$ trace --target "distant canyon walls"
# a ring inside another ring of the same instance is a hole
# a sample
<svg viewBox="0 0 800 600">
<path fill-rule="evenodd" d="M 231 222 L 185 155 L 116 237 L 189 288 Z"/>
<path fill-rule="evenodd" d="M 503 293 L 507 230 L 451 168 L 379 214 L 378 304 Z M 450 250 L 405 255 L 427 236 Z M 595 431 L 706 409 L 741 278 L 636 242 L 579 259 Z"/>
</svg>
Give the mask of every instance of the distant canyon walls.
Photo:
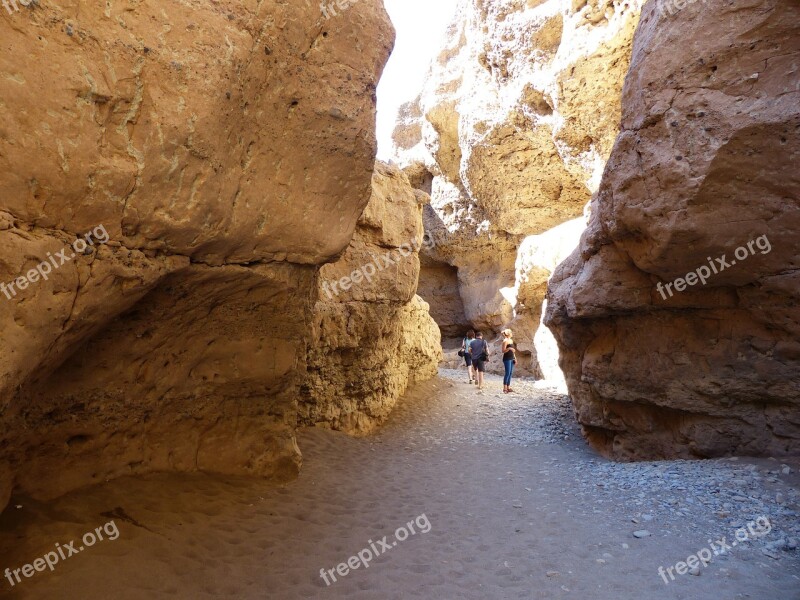
<svg viewBox="0 0 800 600">
<path fill-rule="evenodd" d="M 511 325 L 521 349 L 522 373 L 551 377 L 556 369 L 547 348 L 558 345 L 561 366 L 587 439 L 606 455 L 620 459 L 797 453 L 800 436 L 798 361 L 798 220 L 799 49 L 798 4 L 789 0 L 732 3 L 721 0 L 694 3 L 577 1 L 571 3 L 461 0 L 461 18 L 452 24 L 419 98 L 403 107 L 394 136 L 396 158 L 415 186 L 432 194 L 423 219 L 436 245 L 423 253 L 421 291 L 451 345 L 447 364 L 455 364 L 455 349 L 466 325 L 494 332 Z M 541 313 L 554 338 L 539 324 Z"/>
<path fill-rule="evenodd" d="M 360 0 L 343 16 L 326 19 L 316 4 L 243 4 L 227 1 L 188 6 L 147 1 L 129 5 L 53 4 L 44 0 L 0 19 L 0 191 L 0 283 L 11 284 L 0 290 L 0 510 L 12 489 L 44 499 L 117 476 L 164 470 L 259 474 L 280 480 L 295 476 L 302 460 L 295 442 L 299 399 L 306 383 L 309 346 L 320 347 L 315 310 L 320 265 L 336 260 L 347 250 L 372 191 L 376 83 L 392 46 L 393 30 L 379 0 Z M 424 329 L 423 350 L 401 353 L 393 368 L 429 375 L 437 356 L 424 304 L 413 300 L 416 270 L 409 268 L 402 290 L 383 290 L 402 327 L 397 331 L 368 319 L 347 326 L 354 337 L 404 336 L 409 349 L 414 328 Z M 74 242 L 101 224 L 108 237 L 90 246 Z M 43 277 L 35 268 L 57 255 L 59 264 Z M 382 400 L 389 406 L 403 385 L 388 385 Z M 395 218 L 419 219 L 419 204 L 397 206 L 410 214 Z"/>
<path fill-rule="evenodd" d="M 469 325 L 484 330 L 493 338 L 504 325 L 513 327 L 520 350 L 520 372 L 541 377 L 544 373 L 535 349 L 535 333 L 551 338 L 543 347 L 556 345 L 539 321 L 547 280 L 555 266 L 550 249 L 535 247 L 554 238 L 529 239 L 584 215 L 584 209 L 597 185 L 619 129 L 621 90 L 630 59 L 633 35 L 642 2 L 579 1 L 565 6 L 561 1 L 527 2 L 523 0 L 462 0 L 441 52 L 434 61 L 420 97 L 402 108 L 394 138 L 396 159 L 416 186 L 431 193 L 431 203 L 425 212 L 425 229 L 436 241 L 435 250 L 424 252 L 420 289 L 445 336 L 458 339 Z M 582 226 L 559 230 L 570 237 L 566 250 L 562 239 L 557 243 L 559 259 L 565 258 L 577 243 Z M 559 377 L 558 368 L 547 368 L 551 376 Z"/>
<path fill-rule="evenodd" d="M 622 127 L 591 208 L 591 221 L 576 252 L 554 273 L 550 288 L 546 321 L 555 334 L 577 415 L 590 442 L 613 458 L 709 457 L 732 454 L 777 456 L 800 452 L 800 166 L 800 4 L 791 0 L 736 2 L 710 0 L 667 12 L 648 2 L 635 38 L 631 68 L 624 87 Z"/>
</svg>

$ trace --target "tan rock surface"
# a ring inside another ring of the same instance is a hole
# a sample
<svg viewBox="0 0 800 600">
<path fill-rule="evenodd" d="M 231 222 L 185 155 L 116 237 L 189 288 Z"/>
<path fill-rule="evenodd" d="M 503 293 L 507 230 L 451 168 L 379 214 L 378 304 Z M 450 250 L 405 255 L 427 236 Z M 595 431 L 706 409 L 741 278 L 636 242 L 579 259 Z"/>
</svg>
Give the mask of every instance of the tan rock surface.
<svg viewBox="0 0 800 600">
<path fill-rule="evenodd" d="M 300 406 L 300 421 L 305 424 L 318 424 L 356 434 L 367 434 L 385 420 L 409 384 L 435 377 L 441 355 L 440 332 L 428 311 L 429 305 L 415 295 L 420 270 L 419 249 L 430 244 L 430 238 L 424 238 L 422 210 L 429 197 L 412 189 L 404 173 L 397 169 L 377 162 L 373 182 L 373 193 L 349 247 L 337 262 L 325 266 L 320 270 L 319 299 L 314 308 L 314 323 L 308 356 L 308 377 L 304 386 Z"/>
<path fill-rule="evenodd" d="M 461 295 L 458 276 L 458 269 L 444 262 L 437 261 L 424 254 L 420 256 L 421 266 L 418 289 L 418 294 L 427 301 L 430 307 L 430 314 L 439 327 L 443 338 L 448 339 L 458 339 L 468 330 L 472 328 L 472 324 L 466 319 L 466 312 Z"/>
<path fill-rule="evenodd" d="M 16 483 L 24 492 L 46 499 L 77 487 L 122 475 L 165 470 L 253 474 L 284 480 L 296 474 L 301 459 L 294 438 L 297 386 L 305 364 L 304 337 L 314 280 L 314 268 L 278 264 L 247 268 L 234 266 L 214 268 L 197 264 L 162 281 L 159 287 L 81 346 L 49 378 L 24 385 L 4 417 L 9 426 L 6 437 L 17 470 Z"/>
<path fill-rule="evenodd" d="M 555 0 L 541 2 L 461 0 L 458 18 L 450 27 L 444 46 L 434 63 L 418 100 L 402 107 L 394 134 L 396 157 L 418 187 L 431 186 L 431 213 L 426 215 L 426 228 L 438 241 L 432 258 L 457 267 L 465 319 L 479 328 L 496 332 L 514 320 L 515 265 L 520 244 L 526 236 L 540 234 L 581 215 L 597 184 L 619 128 L 621 88 L 630 58 L 632 38 L 642 2 L 611 3 L 605 0 L 572 3 L 571 7 Z M 539 322 L 534 318 L 521 333 L 530 343 Z"/>
<path fill-rule="evenodd" d="M 563 382 L 564 378 L 558 366 L 558 353 L 556 341 L 547 328 L 541 325 L 542 313 L 549 280 L 558 265 L 570 255 L 577 245 L 585 228 L 586 220 L 582 217 L 567 222 L 539 235 L 526 237 L 522 242 L 517 255 L 515 282 L 512 297 L 514 301 L 514 317 L 509 326 L 512 330 L 517 349 L 518 362 L 517 367 L 520 374 L 530 374 L 540 379 L 547 379 L 552 382 Z"/>
<path fill-rule="evenodd" d="M 0 185 L 5 190 L 3 208 L 25 223 L 80 233 L 100 223 L 107 224 L 112 238 L 130 247 L 151 248 L 213 264 L 270 259 L 315 264 L 336 255 L 349 243 L 355 223 L 367 199 L 374 156 L 374 87 L 392 42 L 386 14 L 378 0 L 362 0 L 342 19 L 324 20 L 317 4 L 242 4 L 229 1 L 164 8 L 156 2 L 79 9 L 76 3 L 60 8 L 45 1 L 2 20 L 3 137 L 0 141 Z"/>
<path fill-rule="evenodd" d="M 797 233 L 800 228 L 800 98 L 798 64 L 800 57 L 800 7 L 794 2 L 779 0 L 733 6 L 720 0 L 689 4 L 673 15 L 659 11 L 655 2 L 647 4 L 636 36 L 633 59 L 623 96 L 623 126 L 592 208 L 592 219 L 578 251 L 556 271 L 550 290 L 547 322 L 559 341 L 563 366 L 579 419 L 589 440 L 614 458 L 704 457 L 731 454 L 785 455 L 800 450 L 800 313 L 797 308 L 800 279 Z M 656 288 L 725 256 L 730 267 L 670 297 Z"/>
<path fill-rule="evenodd" d="M 379 0 L 361 0 L 344 18 L 325 20 L 316 4 L 242 4 L 225 1 L 199 5 L 163 5 L 148 1 L 129 6 L 37 3 L 0 19 L 0 283 L 12 281 L 100 224 L 108 234 L 108 241 L 72 258 L 50 275 L 0 303 L 0 510 L 12 478 L 17 490 L 43 499 L 118 475 L 163 470 L 258 474 L 284 480 L 296 473 L 301 459 L 294 439 L 299 386 L 304 378 L 317 266 L 343 253 L 368 200 L 374 159 L 375 86 L 392 44 L 391 24 Z M 417 281 L 405 281 L 409 301 Z"/>
</svg>

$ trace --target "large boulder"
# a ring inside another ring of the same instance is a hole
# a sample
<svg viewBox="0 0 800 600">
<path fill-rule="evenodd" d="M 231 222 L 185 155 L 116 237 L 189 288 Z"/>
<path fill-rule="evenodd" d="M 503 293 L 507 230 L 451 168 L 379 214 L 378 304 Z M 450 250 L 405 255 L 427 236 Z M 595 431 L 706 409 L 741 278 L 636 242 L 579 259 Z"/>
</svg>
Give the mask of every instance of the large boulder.
<svg viewBox="0 0 800 600">
<path fill-rule="evenodd" d="M 623 130 L 618 138 L 592 206 L 591 221 L 578 250 L 556 271 L 550 286 L 546 321 L 558 339 L 563 367 L 579 420 L 589 440 L 605 454 L 617 458 L 711 457 L 729 454 L 784 455 L 800 451 L 800 257 L 797 240 L 800 223 L 800 5 L 790 0 L 732 3 L 720 0 L 686 4 L 681 10 L 661 10 L 656 2 L 647 3 L 635 40 L 633 58 L 623 94 Z"/>
<path fill-rule="evenodd" d="M 316 4 L 237 3 L 163 4 L 148 0 L 132 4 L 35 3 L 0 19 L 2 99 L 0 136 L 0 284 L 0 314 L 0 510 L 12 479 L 20 492 L 44 498 L 119 475 L 165 470 L 247 473 L 284 479 L 296 473 L 301 459 L 294 439 L 299 388 L 304 379 L 318 266 L 336 258 L 346 249 L 369 197 L 375 151 L 375 87 L 392 45 L 392 27 L 379 0 L 363 0 L 349 8 L 347 18 L 325 19 Z"/>
</svg>

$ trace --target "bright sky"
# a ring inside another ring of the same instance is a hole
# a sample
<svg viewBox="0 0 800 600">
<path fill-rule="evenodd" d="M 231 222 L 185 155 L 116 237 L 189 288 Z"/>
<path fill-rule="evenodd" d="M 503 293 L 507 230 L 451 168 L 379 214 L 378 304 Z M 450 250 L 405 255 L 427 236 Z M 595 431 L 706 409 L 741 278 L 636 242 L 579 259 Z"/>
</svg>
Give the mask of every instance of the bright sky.
<svg viewBox="0 0 800 600">
<path fill-rule="evenodd" d="M 383 0 L 397 32 L 397 37 L 393 53 L 387 65 L 377 91 L 378 99 L 377 134 L 379 147 L 378 157 L 383 160 L 390 158 L 391 136 L 395 123 L 397 110 L 399 106 L 415 97 L 420 90 L 430 62 L 440 48 L 443 35 L 452 17 L 457 0 Z"/>
</svg>

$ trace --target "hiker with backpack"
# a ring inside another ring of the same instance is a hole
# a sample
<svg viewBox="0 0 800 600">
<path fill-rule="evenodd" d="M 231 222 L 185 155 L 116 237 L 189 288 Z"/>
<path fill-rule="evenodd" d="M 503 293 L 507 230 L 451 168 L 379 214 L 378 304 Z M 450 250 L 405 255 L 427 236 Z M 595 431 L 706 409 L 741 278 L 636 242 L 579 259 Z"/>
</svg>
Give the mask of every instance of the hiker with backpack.
<svg viewBox="0 0 800 600">
<path fill-rule="evenodd" d="M 467 383 L 472 384 L 474 380 L 474 373 L 472 357 L 469 351 L 470 344 L 474 339 L 475 335 L 473 330 L 469 330 L 462 342 L 462 346 L 459 355 L 464 358 L 468 370 L 469 382 Z"/>
<path fill-rule="evenodd" d="M 483 389 L 485 365 L 489 358 L 489 350 L 487 342 L 483 338 L 482 333 L 479 331 L 475 333 L 476 338 L 469 344 L 469 352 L 472 358 L 472 362 L 475 372 L 476 381 L 478 386 L 478 393 L 483 393 Z"/>
</svg>

